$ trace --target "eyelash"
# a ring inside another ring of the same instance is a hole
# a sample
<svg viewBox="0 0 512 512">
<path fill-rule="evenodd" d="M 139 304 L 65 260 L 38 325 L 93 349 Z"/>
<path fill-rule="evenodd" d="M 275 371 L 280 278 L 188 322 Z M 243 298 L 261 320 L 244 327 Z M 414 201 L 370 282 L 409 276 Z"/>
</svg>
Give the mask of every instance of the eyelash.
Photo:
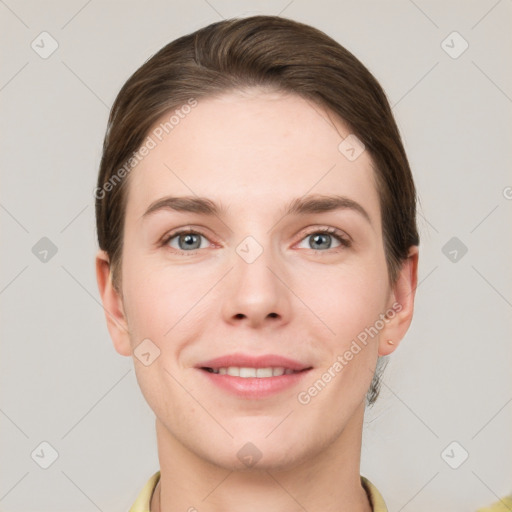
<svg viewBox="0 0 512 512">
<path fill-rule="evenodd" d="M 351 247 L 352 243 L 350 239 L 339 230 L 335 228 L 327 227 L 322 227 L 310 231 L 303 236 L 300 240 L 301 241 L 310 236 L 316 234 L 328 234 L 334 237 L 340 242 L 341 246 L 331 249 L 323 250 L 308 249 L 317 252 L 325 252 L 336 253 L 342 251 L 343 249 Z M 164 237 L 160 245 L 163 247 L 167 246 L 172 239 L 181 235 L 192 234 L 202 236 L 207 239 L 209 238 L 202 233 L 194 230 L 187 229 L 174 232 Z M 182 254 L 193 255 L 203 249 L 198 249 L 189 251 L 185 251 L 168 247 L 172 251 Z"/>
</svg>

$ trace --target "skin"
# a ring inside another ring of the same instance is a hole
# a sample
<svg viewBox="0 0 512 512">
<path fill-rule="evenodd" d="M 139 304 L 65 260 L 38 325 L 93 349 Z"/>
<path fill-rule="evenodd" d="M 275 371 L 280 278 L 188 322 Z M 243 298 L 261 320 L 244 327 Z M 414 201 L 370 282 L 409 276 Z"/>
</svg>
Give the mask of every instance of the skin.
<svg viewBox="0 0 512 512">
<path fill-rule="evenodd" d="M 350 131 L 344 123 L 322 107 L 294 95 L 255 89 L 204 99 L 131 171 L 124 230 L 121 293 L 112 286 L 108 255 L 100 250 L 96 258 L 97 280 L 113 345 L 119 354 L 132 357 L 141 391 L 155 414 L 161 476 L 150 510 L 181 511 L 194 507 L 202 512 L 274 510 L 289 512 L 301 510 L 367 512 L 372 510 L 360 481 L 361 440 L 366 393 L 371 382 L 378 355 L 388 355 L 396 349 L 411 323 L 417 279 L 418 249 L 412 246 L 395 285 L 390 285 L 387 272 L 378 197 L 371 158 L 366 150 L 352 163 L 337 148 Z M 297 386 L 265 399 L 245 401 L 212 386 L 196 364 L 234 351 L 257 355 L 273 353 L 296 359 L 314 368 Z M 371 325 L 397 301 L 402 308 L 307 406 L 298 402 L 297 394 L 312 385 L 350 346 L 359 333 Z M 282 210 L 292 200 L 308 194 L 339 194 L 358 202 L 367 212 L 371 222 L 352 209 L 283 217 Z M 203 196 L 225 205 L 228 211 L 218 217 L 164 209 L 142 218 L 150 204 L 167 195 Z M 178 235 L 162 246 L 157 243 L 174 230 L 189 227 L 202 233 L 200 249 L 190 250 Z M 248 264 L 235 249 L 250 234 L 264 250 L 254 262 Z M 132 352 L 147 337 L 160 349 L 160 355 L 147 367 Z M 247 468 L 236 455 L 250 441 L 263 455 L 256 465 Z M 315 234 L 327 227 L 338 228 L 353 244 L 347 248 L 329 234 L 315 246 Z"/>
</svg>

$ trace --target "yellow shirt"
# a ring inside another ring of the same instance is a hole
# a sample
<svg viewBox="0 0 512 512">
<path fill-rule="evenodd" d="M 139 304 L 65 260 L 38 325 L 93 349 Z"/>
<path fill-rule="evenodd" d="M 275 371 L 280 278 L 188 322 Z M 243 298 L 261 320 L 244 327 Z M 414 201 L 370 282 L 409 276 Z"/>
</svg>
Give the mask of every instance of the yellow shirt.
<svg viewBox="0 0 512 512">
<path fill-rule="evenodd" d="M 153 492 L 160 478 L 160 471 L 157 471 L 147 482 L 134 503 L 129 511 L 130 512 L 150 512 L 150 503 Z M 361 477 L 361 483 L 367 494 L 372 507 L 373 512 L 388 512 L 386 505 L 381 495 L 377 489 L 369 480 L 362 476 Z"/>
<path fill-rule="evenodd" d="M 477 512 L 509 512 L 512 508 L 512 494 L 509 495 L 502 498 L 498 501 L 487 507 L 477 509 Z"/>
</svg>

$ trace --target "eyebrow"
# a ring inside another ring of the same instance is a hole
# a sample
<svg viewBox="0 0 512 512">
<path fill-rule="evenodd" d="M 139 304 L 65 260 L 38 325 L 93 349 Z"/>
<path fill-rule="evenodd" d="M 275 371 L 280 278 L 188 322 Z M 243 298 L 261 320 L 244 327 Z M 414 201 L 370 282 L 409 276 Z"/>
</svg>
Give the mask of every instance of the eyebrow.
<svg viewBox="0 0 512 512">
<path fill-rule="evenodd" d="M 309 195 L 292 200 L 284 209 L 282 216 L 313 214 L 348 209 L 358 213 L 372 225 L 372 222 L 368 212 L 357 202 L 345 196 L 333 195 Z M 178 212 L 186 212 L 209 216 L 221 216 L 227 213 L 227 209 L 224 205 L 218 204 L 207 198 L 195 196 L 167 196 L 152 202 L 141 218 L 145 218 L 158 211 L 165 210 L 170 210 Z"/>
</svg>

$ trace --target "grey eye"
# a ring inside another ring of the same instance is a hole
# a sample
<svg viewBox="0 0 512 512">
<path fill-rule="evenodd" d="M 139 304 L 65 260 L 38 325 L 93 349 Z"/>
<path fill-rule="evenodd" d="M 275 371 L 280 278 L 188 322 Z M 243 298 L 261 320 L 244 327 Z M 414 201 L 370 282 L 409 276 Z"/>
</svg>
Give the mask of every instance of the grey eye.
<svg viewBox="0 0 512 512">
<path fill-rule="evenodd" d="M 182 233 L 178 233 L 169 238 L 168 243 L 172 248 L 181 250 L 185 251 L 201 249 L 201 239 L 205 237 L 199 233 L 187 232 Z M 177 240 L 177 246 L 172 244 L 175 239 Z"/>
<path fill-rule="evenodd" d="M 305 246 L 299 247 L 308 249 L 319 250 L 326 250 L 344 245 L 342 239 L 337 235 L 320 230 L 309 234 L 305 236 L 301 244 L 305 241 L 309 239 L 309 243 Z M 332 246 L 333 240 L 338 244 L 336 245 Z"/>
<path fill-rule="evenodd" d="M 318 233 L 308 236 L 313 240 L 310 244 L 312 249 L 325 248 L 330 249 L 332 241 L 332 237 L 330 234 Z"/>
</svg>

